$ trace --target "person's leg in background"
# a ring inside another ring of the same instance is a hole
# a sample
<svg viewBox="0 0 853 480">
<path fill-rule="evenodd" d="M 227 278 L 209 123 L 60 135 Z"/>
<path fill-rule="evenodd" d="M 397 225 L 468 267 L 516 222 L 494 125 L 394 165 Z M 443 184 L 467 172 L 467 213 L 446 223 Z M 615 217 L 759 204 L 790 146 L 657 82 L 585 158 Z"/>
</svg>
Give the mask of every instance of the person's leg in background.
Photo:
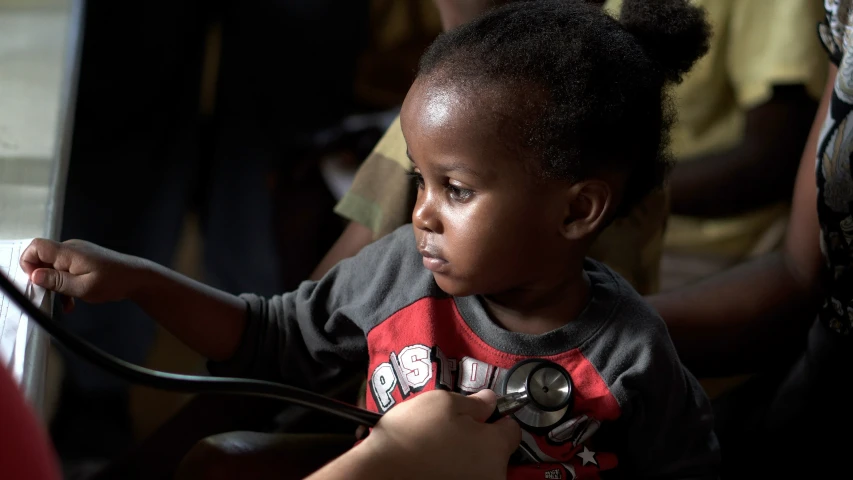
<svg viewBox="0 0 853 480">
<path fill-rule="evenodd" d="M 205 275 L 208 282 L 233 293 L 252 292 L 270 296 L 293 288 L 306 279 L 343 228 L 333 212 L 334 200 L 323 182 L 314 153 L 314 135 L 318 130 L 336 123 L 353 111 L 353 83 L 357 56 L 364 45 L 368 27 L 369 2 L 365 0 L 250 0 L 225 2 L 222 47 L 214 132 L 215 150 L 208 191 L 207 214 L 203 216 L 205 251 Z"/>
<path fill-rule="evenodd" d="M 820 320 L 816 320 L 810 330 L 804 350 L 779 386 L 765 416 L 760 440 L 767 468 L 758 473 L 776 474 L 776 478 L 791 477 L 797 474 L 802 478 L 851 478 L 853 471 L 850 454 L 853 449 L 853 412 L 849 405 L 849 385 L 853 360 L 853 342 L 849 336 L 832 330 Z"/>
<path fill-rule="evenodd" d="M 308 276 L 343 229 L 333 210 L 334 200 L 320 174 L 314 139 L 315 133 L 337 123 L 353 111 L 353 85 L 356 60 L 368 30 L 368 0 L 251 0 L 227 2 L 223 10 L 222 47 L 213 134 L 213 163 L 210 167 L 206 209 L 202 216 L 205 282 L 233 293 L 249 292 L 272 295 L 293 289 Z M 285 436 L 230 433 L 207 438 L 194 446 L 180 473 L 187 478 L 206 478 L 209 472 L 250 471 L 253 477 L 269 474 L 278 478 L 290 457 L 283 452 L 295 446 Z M 268 429 L 292 434 L 319 433 L 317 443 L 304 436 L 293 436 L 316 457 L 327 459 L 341 452 L 340 444 L 353 444 L 355 426 L 318 413 L 281 404 L 279 416 L 270 415 Z M 324 392 L 352 403 L 359 384 L 342 379 L 345 392 Z M 193 409 L 209 409 L 216 398 L 195 398 Z M 186 419 L 192 412 L 181 411 L 174 419 Z M 237 450 L 219 447 L 238 444 Z"/>
<path fill-rule="evenodd" d="M 171 263 L 191 187 L 195 164 L 196 122 L 203 15 L 202 2 L 196 0 L 175 2 L 88 2 L 87 7 L 72 149 L 64 207 L 62 239 L 79 238 L 167 265 Z M 59 453 L 64 460 L 109 459 L 129 447 L 132 441 L 126 384 L 70 355 L 64 355 L 66 374 L 58 412 L 50 430 Z M 91 306 L 78 301 L 75 311 L 61 317 L 65 325 L 102 349 L 136 364 L 144 361 L 155 334 L 154 322 L 130 303 Z"/>
<path fill-rule="evenodd" d="M 295 287 L 315 266 L 327 249 L 315 239 L 328 237 L 328 246 L 337 238 L 337 232 L 327 235 L 323 229 L 340 223 L 332 209 L 334 200 L 324 186 L 316 164 L 309 163 L 313 133 L 352 112 L 352 78 L 361 35 L 367 32 L 368 2 L 323 0 L 273 1 L 226 2 L 221 13 L 222 51 L 219 61 L 215 114 L 200 144 L 203 185 L 196 199 L 201 219 L 205 282 L 234 293 L 250 291 L 270 295 Z M 135 449 L 96 476 L 100 479 L 169 478 L 185 453 L 204 437 L 237 430 L 269 431 L 283 428 L 286 433 L 341 432 L 352 435 L 356 428 L 324 415 L 308 418 L 305 412 L 281 411 L 287 405 L 266 399 L 201 395 L 194 398 Z M 284 213 L 307 220 L 286 225 L 285 243 L 277 235 L 275 223 Z M 341 400 L 355 402 L 358 383 L 343 382 L 345 392 L 325 392 Z M 326 206 L 315 200 L 330 197 Z"/>
<path fill-rule="evenodd" d="M 786 359 L 773 370 L 759 374 L 714 401 L 716 430 L 722 446 L 723 464 L 722 479 L 782 478 L 850 478 L 853 468 L 848 458 L 853 445 L 850 433 L 853 428 L 853 413 L 848 406 L 847 384 L 850 377 L 849 367 L 853 362 L 853 350 L 850 338 L 833 332 L 816 319 L 803 343 L 801 353 L 791 360 Z"/>
</svg>

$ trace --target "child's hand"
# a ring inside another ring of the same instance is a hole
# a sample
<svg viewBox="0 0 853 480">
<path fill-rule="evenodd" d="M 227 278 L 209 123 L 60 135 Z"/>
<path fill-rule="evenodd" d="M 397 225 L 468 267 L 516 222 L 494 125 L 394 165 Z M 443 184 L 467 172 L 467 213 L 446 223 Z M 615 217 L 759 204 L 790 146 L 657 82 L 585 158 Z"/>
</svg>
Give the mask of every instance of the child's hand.
<svg viewBox="0 0 853 480">
<path fill-rule="evenodd" d="M 34 284 L 63 295 L 63 308 L 67 312 L 74 308 L 73 298 L 78 298 L 91 303 L 98 303 L 123 300 L 128 297 L 133 287 L 133 268 L 138 268 L 142 260 L 118 253 L 81 240 L 71 240 L 61 243 L 44 239 L 35 239 L 26 249 L 21 256 L 20 265 Z"/>
</svg>

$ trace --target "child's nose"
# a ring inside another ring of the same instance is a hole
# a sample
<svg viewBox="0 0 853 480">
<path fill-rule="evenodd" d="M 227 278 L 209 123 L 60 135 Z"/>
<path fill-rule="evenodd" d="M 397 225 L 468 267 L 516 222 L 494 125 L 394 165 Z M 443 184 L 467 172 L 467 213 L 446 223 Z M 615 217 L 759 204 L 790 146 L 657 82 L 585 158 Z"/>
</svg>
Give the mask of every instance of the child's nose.
<svg viewBox="0 0 853 480">
<path fill-rule="evenodd" d="M 436 207 L 432 197 L 427 191 L 420 191 L 417 200 L 412 216 L 412 222 L 416 228 L 427 231 L 440 233 L 441 225 Z"/>
</svg>

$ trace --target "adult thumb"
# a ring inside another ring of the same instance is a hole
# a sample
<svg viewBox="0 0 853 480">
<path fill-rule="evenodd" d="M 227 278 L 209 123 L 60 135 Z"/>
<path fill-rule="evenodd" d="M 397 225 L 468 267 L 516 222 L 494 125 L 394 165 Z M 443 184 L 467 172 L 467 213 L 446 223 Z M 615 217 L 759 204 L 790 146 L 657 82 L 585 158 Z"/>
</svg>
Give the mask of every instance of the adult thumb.
<svg viewBox="0 0 853 480">
<path fill-rule="evenodd" d="M 460 413 L 466 414 L 481 422 L 485 422 L 492 414 L 496 408 L 497 400 L 497 396 L 492 390 L 484 389 L 466 397 L 464 402 L 465 406 Z"/>
</svg>

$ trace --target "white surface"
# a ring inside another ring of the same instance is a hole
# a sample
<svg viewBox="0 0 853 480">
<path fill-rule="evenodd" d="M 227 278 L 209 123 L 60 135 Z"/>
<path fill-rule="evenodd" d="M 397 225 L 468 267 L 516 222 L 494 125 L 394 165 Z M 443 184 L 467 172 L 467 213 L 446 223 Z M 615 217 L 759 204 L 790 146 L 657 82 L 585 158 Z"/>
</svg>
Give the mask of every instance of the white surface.
<svg viewBox="0 0 853 480">
<path fill-rule="evenodd" d="M 51 169 L 55 160 L 56 145 L 59 134 L 60 91 L 62 86 L 65 50 L 69 13 L 63 9 L 0 9 L 0 239 L 44 236 L 48 214 L 47 207 L 50 200 Z"/>
<path fill-rule="evenodd" d="M 56 140 L 65 40 L 67 33 L 68 13 L 64 11 L 40 10 L 33 11 L 13 9 L 8 11 L 0 11 L 0 157 L 13 157 L 31 159 L 35 161 L 50 162 L 53 156 Z"/>
<path fill-rule="evenodd" d="M 25 354 L 29 331 L 29 318 L 8 298 L 0 293 L 0 363 L 8 368 L 19 383 L 23 377 L 25 362 Z M 41 306 L 45 296 L 45 290 L 30 283 L 28 276 L 20 267 L 19 260 L 22 253 L 32 239 L 24 239 L 15 241 L 8 240 L 0 241 L 0 271 L 14 282 L 20 291 L 24 292 L 28 299 L 36 306 Z"/>
<path fill-rule="evenodd" d="M 46 206 L 49 194 L 49 187 L 45 185 L 12 185 L 0 183 L 0 239 L 4 239 L 28 237 L 43 236 L 46 217 Z"/>
<path fill-rule="evenodd" d="M 82 0 L 0 0 L 0 245 L 4 246 L 0 254 L 9 253 L 8 243 L 2 240 L 38 237 L 56 238 L 59 229 L 72 122 L 82 17 Z M 23 392 L 38 413 L 43 413 L 44 377 L 48 338 L 36 325 L 25 322 L 14 334 L 15 342 L 10 358 L 16 371 Z M 44 295 L 44 301 L 36 302 L 46 313 L 50 313 L 51 295 Z M 8 261 L 0 258 L 0 265 L 7 265 Z"/>
</svg>

